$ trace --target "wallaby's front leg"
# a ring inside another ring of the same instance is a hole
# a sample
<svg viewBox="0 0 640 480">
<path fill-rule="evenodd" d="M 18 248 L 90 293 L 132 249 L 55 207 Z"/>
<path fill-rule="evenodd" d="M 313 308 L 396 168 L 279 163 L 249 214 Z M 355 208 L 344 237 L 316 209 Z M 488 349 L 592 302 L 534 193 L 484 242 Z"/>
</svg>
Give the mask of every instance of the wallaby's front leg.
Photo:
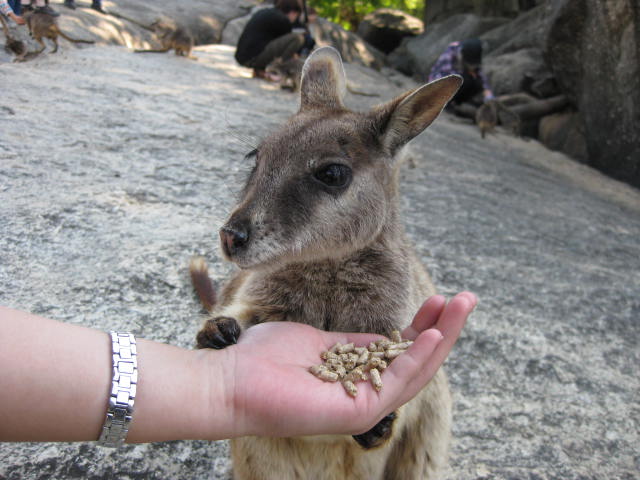
<svg viewBox="0 0 640 480">
<path fill-rule="evenodd" d="M 41 48 L 35 52 L 36 54 L 37 55 L 41 53 L 45 50 L 46 46 L 46 45 L 42 39 L 43 38 L 35 38 L 35 39 L 41 46 Z"/>
<path fill-rule="evenodd" d="M 357 443 L 366 449 L 370 449 L 378 447 L 382 445 L 391 437 L 393 430 L 393 424 L 397 416 L 395 412 L 393 412 L 386 416 L 367 432 L 357 435 L 353 435 L 353 437 Z"/>
<path fill-rule="evenodd" d="M 236 343 L 241 333 L 241 328 L 236 319 L 229 317 L 219 316 L 207 320 L 203 327 L 198 333 L 196 338 L 197 342 L 197 348 L 204 348 L 223 349 Z"/>
</svg>

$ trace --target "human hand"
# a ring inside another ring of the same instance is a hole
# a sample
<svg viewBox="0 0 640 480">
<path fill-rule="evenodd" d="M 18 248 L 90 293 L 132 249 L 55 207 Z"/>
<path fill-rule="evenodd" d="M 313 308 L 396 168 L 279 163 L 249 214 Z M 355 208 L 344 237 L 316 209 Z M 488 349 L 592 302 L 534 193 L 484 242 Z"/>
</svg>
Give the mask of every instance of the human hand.
<svg viewBox="0 0 640 480">
<path fill-rule="evenodd" d="M 484 102 L 487 102 L 495 99 L 495 97 L 492 91 L 487 89 L 483 91 L 483 98 Z"/>
<path fill-rule="evenodd" d="M 9 15 L 12 20 L 16 23 L 20 25 L 24 25 L 26 23 L 23 17 L 19 16 L 14 13 L 10 13 Z"/>
<path fill-rule="evenodd" d="M 402 355 L 394 360 L 381 376 L 385 387 L 378 393 L 368 384 L 361 384 L 357 398 L 350 397 L 339 383 L 322 382 L 307 371 L 309 366 L 320 363 L 320 353 L 338 342 L 366 345 L 382 336 L 369 334 L 325 332 L 303 324 L 283 322 L 269 322 L 252 327 L 243 332 L 238 344 L 223 350 L 231 367 L 225 370 L 224 383 L 227 398 L 233 412 L 233 436 L 254 435 L 285 436 L 324 434 L 357 434 L 368 430 L 387 414 L 413 398 L 433 377 L 451 350 L 476 302 L 476 296 L 469 292 L 463 292 L 447 302 L 440 294 L 429 298 L 417 312 L 411 325 L 402 332 L 402 337 L 414 340 L 414 344 Z"/>
</svg>

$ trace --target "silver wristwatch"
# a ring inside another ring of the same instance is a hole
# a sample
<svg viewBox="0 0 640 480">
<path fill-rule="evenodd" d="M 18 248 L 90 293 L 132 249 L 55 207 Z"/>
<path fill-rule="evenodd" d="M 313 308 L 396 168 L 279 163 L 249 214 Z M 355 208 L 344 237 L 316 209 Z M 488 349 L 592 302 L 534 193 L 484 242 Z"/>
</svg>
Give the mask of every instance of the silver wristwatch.
<svg viewBox="0 0 640 480">
<path fill-rule="evenodd" d="M 110 331 L 112 341 L 113 363 L 113 377 L 106 419 L 98 443 L 102 446 L 114 448 L 121 446 L 126 439 L 134 408 L 134 403 L 138 378 L 136 341 L 134 335 L 129 333 Z"/>
</svg>

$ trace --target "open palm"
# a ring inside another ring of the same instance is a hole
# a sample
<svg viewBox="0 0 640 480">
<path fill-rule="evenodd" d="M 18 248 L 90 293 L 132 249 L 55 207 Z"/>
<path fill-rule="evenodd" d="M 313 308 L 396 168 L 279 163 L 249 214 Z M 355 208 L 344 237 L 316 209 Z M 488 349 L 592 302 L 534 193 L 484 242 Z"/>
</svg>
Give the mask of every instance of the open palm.
<svg viewBox="0 0 640 480">
<path fill-rule="evenodd" d="M 226 386 L 232 399 L 236 431 L 254 435 L 285 436 L 321 434 L 357 434 L 368 430 L 387 414 L 412 398 L 429 382 L 447 356 L 458 337 L 467 317 L 476 304 L 475 296 L 467 291 L 453 298 L 448 304 L 442 296 L 433 296 L 421 307 L 410 326 L 402 333 L 404 338 L 416 340 L 404 354 L 397 358 L 383 374 L 384 388 L 378 393 L 367 383 L 358 383 L 359 394 L 354 398 L 347 394 L 339 382 L 332 383 L 319 380 L 308 372 L 309 366 L 320 363 L 320 353 L 338 342 L 363 346 L 381 337 L 379 335 L 325 332 L 303 324 L 283 322 L 269 322 L 250 328 L 243 332 L 237 345 L 226 350 L 233 359 Z"/>
</svg>

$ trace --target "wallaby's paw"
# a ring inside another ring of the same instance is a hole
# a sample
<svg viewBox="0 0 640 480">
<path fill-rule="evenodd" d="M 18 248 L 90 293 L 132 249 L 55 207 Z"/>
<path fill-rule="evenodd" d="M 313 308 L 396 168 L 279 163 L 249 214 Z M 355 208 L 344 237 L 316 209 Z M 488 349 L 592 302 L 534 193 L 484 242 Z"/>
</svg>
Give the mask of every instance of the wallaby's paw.
<svg viewBox="0 0 640 480">
<path fill-rule="evenodd" d="M 390 437 L 393 431 L 393 424 L 396 418 L 396 413 L 393 412 L 386 416 L 371 429 L 363 434 L 357 435 L 353 435 L 353 437 L 359 445 L 366 449 L 370 449 L 378 447 L 384 444 Z"/>
<path fill-rule="evenodd" d="M 239 324 L 234 318 L 228 317 L 217 317 L 208 320 L 203 327 L 197 334 L 197 348 L 204 348 L 223 349 L 236 343 L 241 333 L 241 329 Z"/>
</svg>

